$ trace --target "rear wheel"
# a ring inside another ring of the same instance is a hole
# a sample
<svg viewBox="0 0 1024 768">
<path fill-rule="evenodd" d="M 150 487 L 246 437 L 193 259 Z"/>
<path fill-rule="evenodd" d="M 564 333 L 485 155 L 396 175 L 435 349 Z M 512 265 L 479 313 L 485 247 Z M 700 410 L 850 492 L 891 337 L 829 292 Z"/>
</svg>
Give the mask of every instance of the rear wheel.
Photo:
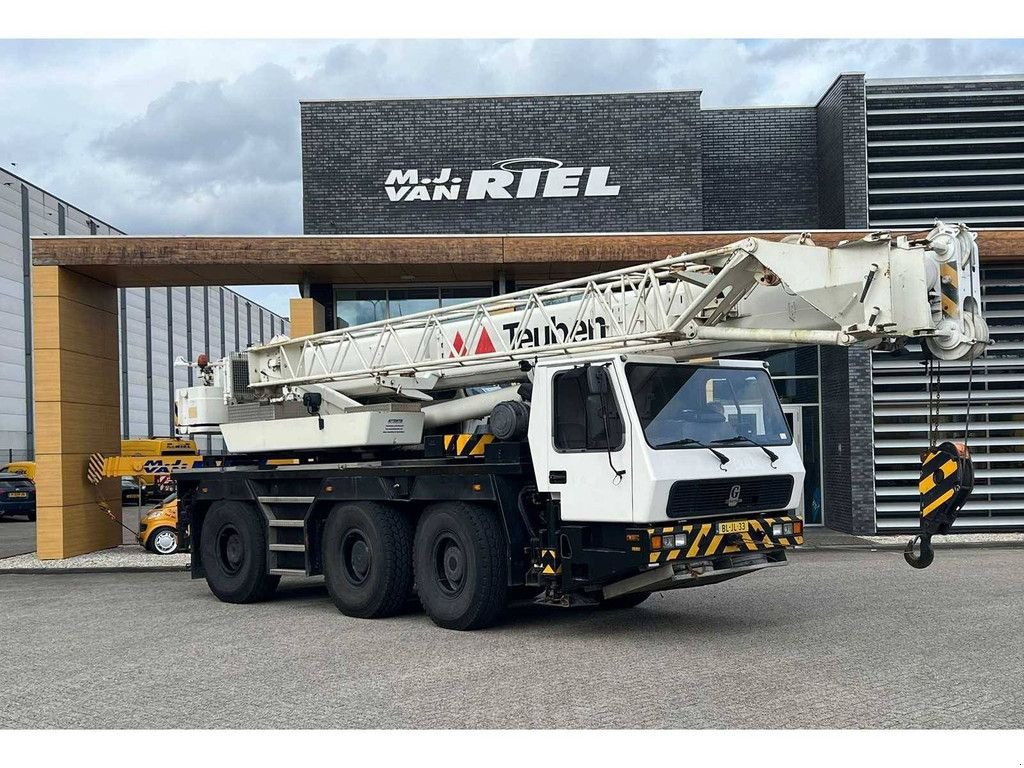
<svg viewBox="0 0 1024 768">
<path fill-rule="evenodd" d="M 416 530 L 414 560 L 417 592 L 424 609 L 436 625 L 449 629 L 466 630 L 483 628 L 496 622 L 505 608 L 507 599 L 507 545 L 503 528 L 494 510 L 460 501 L 434 505 L 425 511 Z"/>
<path fill-rule="evenodd" d="M 220 501 L 211 506 L 203 522 L 200 547 L 200 556 L 210 590 L 222 601 L 233 603 L 250 603 L 267 599 L 277 587 L 280 577 L 267 575 L 267 548 L 265 528 L 257 510 L 252 506 L 236 501 Z"/>
<path fill-rule="evenodd" d="M 380 618 L 401 612 L 412 592 L 412 553 L 413 529 L 406 516 L 392 506 L 370 502 L 354 502 L 337 505 L 330 513 L 322 541 L 323 567 L 326 585 L 335 604 L 343 614 L 359 618 Z"/>
</svg>

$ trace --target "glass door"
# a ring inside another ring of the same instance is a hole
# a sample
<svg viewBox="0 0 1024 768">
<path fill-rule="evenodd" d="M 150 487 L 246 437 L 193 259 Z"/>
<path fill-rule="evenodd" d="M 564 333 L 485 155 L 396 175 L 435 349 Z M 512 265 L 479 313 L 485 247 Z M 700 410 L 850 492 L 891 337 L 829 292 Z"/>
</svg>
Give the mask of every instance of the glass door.
<svg viewBox="0 0 1024 768">
<path fill-rule="evenodd" d="M 790 430 L 794 443 L 797 447 L 802 462 L 806 465 L 804 453 L 803 417 L 802 406 L 788 405 L 783 405 L 782 409 Z M 796 513 L 802 520 L 806 520 L 805 512 L 806 494 L 802 494 L 800 503 L 796 509 Z"/>
</svg>

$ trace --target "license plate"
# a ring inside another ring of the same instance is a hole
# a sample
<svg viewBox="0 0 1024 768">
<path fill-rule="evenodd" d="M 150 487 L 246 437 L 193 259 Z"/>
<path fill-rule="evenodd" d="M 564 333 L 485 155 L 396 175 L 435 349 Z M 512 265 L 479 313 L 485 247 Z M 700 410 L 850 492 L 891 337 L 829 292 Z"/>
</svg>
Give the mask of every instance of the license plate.
<svg viewBox="0 0 1024 768">
<path fill-rule="evenodd" d="M 11 498 L 27 498 L 28 495 L 27 492 L 11 492 L 7 495 Z"/>
<path fill-rule="evenodd" d="M 749 529 L 749 525 L 747 521 L 736 521 L 732 522 L 721 522 L 717 524 L 717 534 L 742 533 L 746 533 Z"/>
</svg>

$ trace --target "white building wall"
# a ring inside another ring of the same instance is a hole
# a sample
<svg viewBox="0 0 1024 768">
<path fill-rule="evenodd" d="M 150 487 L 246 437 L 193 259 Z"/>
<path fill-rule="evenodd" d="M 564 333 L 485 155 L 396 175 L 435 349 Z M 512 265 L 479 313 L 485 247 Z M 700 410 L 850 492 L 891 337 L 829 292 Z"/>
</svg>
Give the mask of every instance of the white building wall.
<svg viewBox="0 0 1024 768">
<path fill-rule="evenodd" d="M 22 218 L 21 188 L 16 178 L 0 171 L 0 449 L 3 449 L 0 461 L 7 461 L 11 455 L 21 456 L 26 450 L 26 405 L 24 313 Z"/>
</svg>

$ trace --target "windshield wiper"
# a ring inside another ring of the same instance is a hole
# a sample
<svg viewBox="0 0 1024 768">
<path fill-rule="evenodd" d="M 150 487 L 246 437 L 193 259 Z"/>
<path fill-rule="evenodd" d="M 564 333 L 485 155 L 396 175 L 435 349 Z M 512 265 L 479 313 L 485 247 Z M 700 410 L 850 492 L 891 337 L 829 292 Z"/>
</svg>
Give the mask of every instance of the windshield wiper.
<svg viewBox="0 0 1024 768">
<path fill-rule="evenodd" d="M 729 457 L 714 448 L 708 444 L 692 438 L 686 438 L 659 444 L 655 447 L 661 450 L 661 448 L 684 447 L 690 445 L 696 445 L 712 452 L 720 460 L 720 468 L 724 470 L 724 465 L 730 461 Z"/>
<path fill-rule="evenodd" d="M 761 449 L 770 459 L 773 466 L 778 461 L 779 457 L 777 454 L 764 445 L 746 436 L 740 435 L 736 435 L 729 438 L 718 439 L 711 442 L 714 444 L 729 444 L 739 442 L 746 442 Z"/>
</svg>

